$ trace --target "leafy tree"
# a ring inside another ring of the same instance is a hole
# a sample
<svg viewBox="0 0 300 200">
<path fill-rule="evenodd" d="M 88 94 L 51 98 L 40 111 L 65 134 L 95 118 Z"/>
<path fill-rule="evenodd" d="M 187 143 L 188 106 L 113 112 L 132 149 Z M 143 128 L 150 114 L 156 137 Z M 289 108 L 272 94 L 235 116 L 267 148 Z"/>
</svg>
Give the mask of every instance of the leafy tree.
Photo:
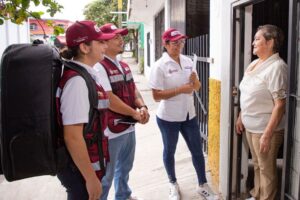
<svg viewBox="0 0 300 200">
<path fill-rule="evenodd" d="M 83 14 L 84 14 L 86 19 L 90 20 L 94 20 L 98 25 L 102 25 L 106 23 L 113 23 L 117 25 L 118 21 L 118 16 L 119 15 L 110 13 L 113 11 L 117 11 L 118 7 L 118 0 L 96 0 L 86 5 Z M 127 6 L 127 0 L 123 0 L 122 3 L 123 10 L 126 10 Z M 124 18 L 125 20 L 126 16 L 124 13 L 122 16 L 123 20 Z"/>
<path fill-rule="evenodd" d="M 117 3 L 115 0 L 114 2 L 110 0 L 96 0 L 98 1 L 94 1 L 89 4 L 85 6 L 83 14 L 84 14 L 86 19 L 90 20 L 94 20 L 98 25 L 102 25 L 109 22 L 112 23 L 116 24 L 118 19 L 117 20 L 117 15 L 109 13 L 112 11 L 116 11 L 117 7 Z"/>
<path fill-rule="evenodd" d="M 38 12 L 30 11 L 30 4 L 34 4 L 35 6 L 39 6 L 40 4 L 47 8 L 46 12 L 50 14 L 52 18 L 56 13 L 61 11 L 64 8 L 54 0 L 0 0 L 0 25 L 4 24 L 4 20 L 9 20 L 14 23 L 17 24 L 21 24 L 25 21 L 26 21 L 28 17 L 33 17 L 37 19 L 41 19 L 41 16 L 45 13 L 41 12 Z M 57 35 L 64 32 L 64 29 L 60 27 L 53 24 L 52 26 L 54 29 L 54 33 Z"/>
<path fill-rule="evenodd" d="M 119 15 L 110 13 L 112 11 L 117 11 L 118 7 L 117 2 L 118 4 L 118 0 L 96 0 L 85 6 L 83 14 L 84 14 L 86 19 L 95 21 L 98 25 L 102 25 L 108 23 L 118 24 L 118 16 Z M 134 50 L 134 54 L 137 55 L 138 43 L 138 34 L 137 30 L 131 29 L 128 35 L 124 37 L 124 42 L 127 43 L 133 41 Z M 123 10 L 126 10 L 127 4 L 127 0 L 123 0 L 122 3 Z M 123 15 L 122 18 L 125 19 L 126 15 Z"/>
</svg>

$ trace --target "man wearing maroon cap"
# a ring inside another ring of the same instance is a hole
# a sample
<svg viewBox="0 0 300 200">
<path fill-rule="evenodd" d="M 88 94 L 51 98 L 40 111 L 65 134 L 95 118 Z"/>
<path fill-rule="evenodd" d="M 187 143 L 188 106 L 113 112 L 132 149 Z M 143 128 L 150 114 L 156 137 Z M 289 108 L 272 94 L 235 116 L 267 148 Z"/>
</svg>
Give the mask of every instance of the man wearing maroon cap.
<svg viewBox="0 0 300 200">
<path fill-rule="evenodd" d="M 118 29 L 114 24 L 106 24 L 99 28 L 103 33 L 110 34 L 115 34 L 115 37 L 107 41 L 106 43 L 108 47 L 106 50 L 104 60 L 94 66 L 94 67 L 101 77 L 104 85 L 109 85 L 111 86 L 105 89 L 109 96 L 110 104 L 108 115 L 108 129 L 104 132 L 109 139 L 109 144 L 110 160 L 107 166 L 106 174 L 102 180 L 103 192 L 100 200 L 106 200 L 113 180 L 114 178 L 115 194 L 115 200 L 138 200 L 138 198 L 132 196 L 132 192 L 128 184 L 129 174 L 133 166 L 136 142 L 135 141 L 135 133 L 134 120 L 140 123 L 144 124 L 148 122 L 149 118 L 147 107 L 135 85 L 130 68 L 126 63 L 117 60 L 117 55 L 123 52 L 124 44 L 123 36 L 128 34 L 128 29 Z M 118 123 L 120 119 L 128 122 L 125 124 Z"/>
</svg>

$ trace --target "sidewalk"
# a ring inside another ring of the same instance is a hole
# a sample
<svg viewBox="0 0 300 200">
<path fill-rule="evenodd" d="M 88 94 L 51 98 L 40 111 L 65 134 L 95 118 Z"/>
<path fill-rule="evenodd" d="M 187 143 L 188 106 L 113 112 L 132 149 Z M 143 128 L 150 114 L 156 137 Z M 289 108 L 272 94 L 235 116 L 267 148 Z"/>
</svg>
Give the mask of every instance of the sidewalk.
<svg viewBox="0 0 300 200">
<path fill-rule="evenodd" d="M 138 124 L 136 127 L 136 141 L 137 139 L 136 153 L 134 167 L 130 175 L 130 185 L 135 195 L 144 198 L 144 200 L 168 200 L 168 181 L 163 164 L 162 157 L 162 142 L 160 133 L 156 124 L 155 113 L 158 105 L 159 104 L 153 101 L 151 91 L 144 76 L 139 74 L 138 68 L 133 59 L 126 57 L 126 61 L 130 66 L 133 72 L 136 84 L 140 91 L 149 109 L 151 117 L 149 122 L 145 125 Z M 66 194 L 64 189 L 56 177 L 46 176 L 31 178 L 13 182 L 8 182 L 0 175 L 0 200 L 14 200 L 18 199 L 27 200 L 66 200 Z M 183 138 L 180 136 L 179 142 L 177 146 L 176 157 L 176 170 L 178 182 L 181 190 L 181 200 L 199 200 L 203 199 L 196 193 L 197 180 L 195 171 L 193 167 L 191 157 Z M 113 200 L 113 187 L 109 196 L 109 200 Z M 208 181 L 210 182 L 209 172 L 207 172 Z"/>
<path fill-rule="evenodd" d="M 146 200 L 168 200 L 169 184 L 167 176 L 164 167 L 162 157 L 162 152 L 163 146 L 160 132 L 156 124 L 156 118 L 155 113 L 159 103 L 154 102 L 151 91 L 148 85 L 146 78 L 138 73 L 138 68 L 133 59 L 127 59 L 127 63 L 130 65 L 133 72 L 136 84 L 142 95 L 151 115 L 150 120 L 146 125 L 137 124 L 136 129 L 137 143 L 135 161 L 134 167 L 130 177 L 130 185 L 135 195 L 145 199 Z M 195 171 L 193 167 L 190 153 L 181 135 L 177 147 L 175 159 L 176 161 L 176 173 L 181 192 L 181 200 L 201 200 L 202 198 L 196 193 L 197 179 Z M 210 181 L 209 171 L 207 172 L 208 183 Z"/>
</svg>

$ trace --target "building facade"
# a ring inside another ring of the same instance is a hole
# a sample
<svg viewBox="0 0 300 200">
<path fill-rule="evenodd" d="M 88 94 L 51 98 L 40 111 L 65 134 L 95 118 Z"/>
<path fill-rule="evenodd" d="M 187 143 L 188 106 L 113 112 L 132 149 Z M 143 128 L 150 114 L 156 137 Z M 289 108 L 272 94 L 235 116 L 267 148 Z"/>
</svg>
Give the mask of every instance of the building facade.
<svg viewBox="0 0 300 200">
<path fill-rule="evenodd" d="M 1 56 L 6 47 L 12 44 L 21 43 L 28 43 L 30 40 L 29 27 L 29 23 L 25 21 L 23 24 L 24 25 L 17 25 L 9 21 L 4 21 L 4 25 L 0 25 L 0 36 L 1 34 L 0 41 L 0 54 Z"/>
<path fill-rule="evenodd" d="M 52 21 L 54 24 L 63 28 L 66 30 L 73 22 L 68 20 L 54 19 L 38 19 L 30 18 L 29 20 L 30 32 L 30 36 L 32 41 L 36 39 L 39 39 L 43 41 L 46 41 L 54 43 L 55 38 L 53 29 L 52 27 L 48 25 L 48 21 Z M 57 37 L 59 41 L 57 42 L 65 42 L 65 36 L 61 36 Z"/>
</svg>

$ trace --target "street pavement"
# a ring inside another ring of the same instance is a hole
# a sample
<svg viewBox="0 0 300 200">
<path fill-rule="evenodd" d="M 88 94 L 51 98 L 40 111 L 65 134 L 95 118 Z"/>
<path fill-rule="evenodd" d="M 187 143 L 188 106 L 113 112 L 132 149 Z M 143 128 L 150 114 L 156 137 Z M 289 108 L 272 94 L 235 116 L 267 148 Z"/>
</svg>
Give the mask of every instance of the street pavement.
<svg viewBox="0 0 300 200">
<path fill-rule="evenodd" d="M 146 125 L 136 124 L 136 138 L 137 142 L 135 160 L 133 169 L 130 175 L 129 182 L 133 192 L 133 194 L 146 200 L 168 200 L 169 185 L 163 164 L 162 157 L 162 141 L 160 133 L 156 124 L 156 120 L 155 113 L 158 105 L 159 104 L 153 101 L 150 88 L 145 77 L 139 73 L 138 67 L 133 58 L 124 58 L 126 62 L 130 65 L 133 72 L 136 84 L 142 95 L 151 115 L 149 122 Z M 0 200 L 66 200 L 67 198 L 65 190 L 61 185 L 58 179 L 52 176 L 42 176 L 11 182 L 7 182 L 2 175 L 0 177 Z M 199 200 L 203 199 L 196 193 L 197 180 L 195 171 L 193 167 L 190 153 L 182 137 L 180 136 L 177 148 L 175 160 L 176 160 L 176 172 L 181 194 L 181 200 Z M 114 191 L 112 187 L 109 196 L 109 200 L 113 200 L 113 195 Z M 208 181 L 210 184 L 210 174 L 208 169 L 207 174 Z"/>
</svg>

